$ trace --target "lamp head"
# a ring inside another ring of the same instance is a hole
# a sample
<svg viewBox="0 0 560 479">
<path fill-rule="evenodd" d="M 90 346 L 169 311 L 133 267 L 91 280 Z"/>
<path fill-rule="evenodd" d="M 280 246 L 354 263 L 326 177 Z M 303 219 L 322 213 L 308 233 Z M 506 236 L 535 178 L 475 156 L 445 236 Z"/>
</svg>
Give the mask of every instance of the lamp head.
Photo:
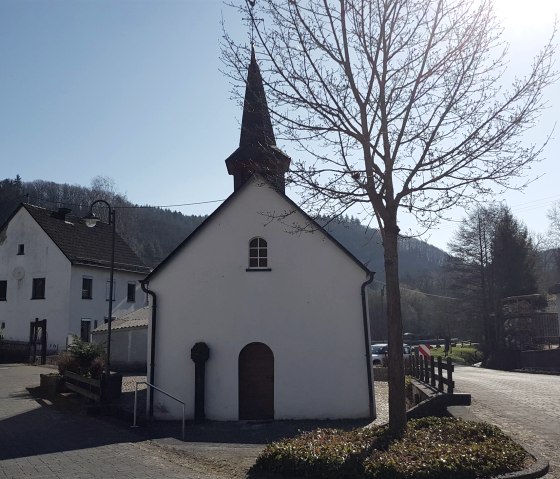
<svg viewBox="0 0 560 479">
<path fill-rule="evenodd" d="M 96 225 L 100 220 L 90 209 L 90 213 L 83 218 L 83 220 L 87 227 L 91 228 L 96 226 Z"/>
</svg>

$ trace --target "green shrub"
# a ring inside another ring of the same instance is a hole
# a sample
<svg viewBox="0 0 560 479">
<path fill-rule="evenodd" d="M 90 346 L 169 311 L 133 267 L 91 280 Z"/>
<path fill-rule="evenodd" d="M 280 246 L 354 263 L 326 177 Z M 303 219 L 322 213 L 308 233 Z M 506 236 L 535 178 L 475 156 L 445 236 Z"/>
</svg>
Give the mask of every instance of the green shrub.
<svg viewBox="0 0 560 479">
<path fill-rule="evenodd" d="M 351 431 L 345 431 L 330 429 L 319 429 L 315 431 L 302 434 L 295 438 L 273 443 L 267 446 L 259 456 L 253 469 L 257 471 L 264 471 L 315 478 L 349 478 L 363 475 L 363 461 L 383 436 L 384 428 L 362 428 Z"/>
<path fill-rule="evenodd" d="M 86 342 L 75 336 L 72 343 L 67 346 L 67 351 L 59 355 L 58 365 L 60 374 L 64 374 L 64 371 L 70 371 L 78 374 L 95 378 L 99 378 L 103 370 L 105 349 L 100 345 Z"/>
<path fill-rule="evenodd" d="M 457 479 L 472 479 L 503 474 L 522 469 L 526 458 L 525 451 L 495 427 L 488 424 L 471 422 L 447 418 L 425 418 L 411 421 L 403 438 L 391 444 L 386 451 L 375 450 L 364 463 L 365 476 L 371 479 L 402 479 L 407 478 L 446 479 L 450 477 Z"/>
<path fill-rule="evenodd" d="M 471 365 L 482 361 L 484 356 L 483 353 L 473 346 L 456 346 L 451 348 L 451 351 L 448 355 L 454 362 L 463 364 L 467 364 Z M 441 347 L 432 350 L 431 353 L 433 357 L 441 356 L 444 360 L 444 349 Z"/>
<path fill-rule="evenodd" d="M 58 355 L 58 369 L 60 374 L 63 375 L 66 371 L 70 371 L 74 372 L 78 370 L 78 361 L 73 355 L 66 351 L 64 351 Z"/>
<path fill-rule="evenodd" d="M 489 477 L 522 469 L 527 458 L 526 452 L 495 427 L 487 424 L 464 421 L 451 418 L 424 418 L 410 421 L 403 437 L 399 439 L 391 438 L 386 426 L 358 429 L 351 431 L 322 429 L 268 445 L 259 456 L 254 467 L 254 471 L 263 471 L 295 476 L 314 478 L 415 479 L 441 479 L 445 478 L 468 479 Z"/>
</svg>

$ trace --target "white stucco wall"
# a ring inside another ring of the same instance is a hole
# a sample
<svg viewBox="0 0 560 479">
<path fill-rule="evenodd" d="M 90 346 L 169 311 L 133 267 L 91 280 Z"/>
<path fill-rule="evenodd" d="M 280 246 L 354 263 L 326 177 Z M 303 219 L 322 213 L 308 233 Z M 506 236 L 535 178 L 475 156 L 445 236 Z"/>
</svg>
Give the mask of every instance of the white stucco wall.
<svg viewBox="0 0 560 479">
<path fill-rule="evenodd" d="M 29 324 L 36 318 L 47 319 L 47 346 L 65 345 L 68 327 L 70 275 L 71 264 L 25 209 L 21 208 L 0 236 L 0 280 L 7 280 L 7 301 L 0 301 L 0 321 L 5 323 L 4 338 L 25 341 L 29 340 Z M 32 279 L 45 277 L 45 299 L 32 299 Z M 23 278 L 18 280 L 14 276 L 15 268 L 22 268 L 25 274 Z M 24 255 L 17 255 L 19 244 L 24 244 Z"/>
<path fill-rule="evenodd" d="M 252 342 L 262 342 L 270 347 L 274 355 L 274 419 L 367 417 L 369 413 L 366 363 L 360 287 L 367 278 L 366 272 L 320 232 L 308 233 L 296 231 L 288 225 L 304 222 L 304 217 L 297 212 L 282 221 L 270 219 L 292 208 L 279 194 L 255 179 L 221 213 L 211 219 L 209 224 L 151 280 L 150 287 L 157 295 L 158 305 L 155 380 L 157 386 L 187 402 L 186 412 L 192 418 L 194 410 L 194 364 L 190 358 L 190 350 L 197 341 L 207 342 L 211 356 L 206 365 L 206 416 L 216 420 L 238 420 L 238 355 L 244 346 Z M 249 239 L 259 235 L 267 240 L 270 272 L 247 272 Z M 156 393 L 154 402 L 155 414 L 162 419 L 180 417 L 180 407 Z"/>
<path fill-rule="evenodd" d="M 126 370 L 145 371 L 147 362 L 147 326 L 142 328 L 120 329 L 114 329 L 111 334 L 112 342 L 111 364 L 113 368 L 120 370 Z M 107 338 L 107 331 L 100 331 L 92 333 L 92 342 L 99 344 L 106 344 Z"/>
<path fill-rule="evenodd" d="M 106 268 L 99 268 L 77 265 L 72 267 L 70 297 L 70 330 L 79 337 L 82 319 L 91 319 L 91 330 L 97 326 L 103 324 L 104 319 L 108 317 L 108 305 L 106 286 L 110 278 L 110 270 Z M 113 317 L 117 317 L 145 306 L 146 302 L 146 295 L 141 289 L 139 280 L 143 279 L 144 275 L 130 272 L 114 271 L 114 283 L 115 291 L 113 305 Z M 92 299 L 82 299 L 82 281 L 84 277 L 92 278 Z M 129 282 L 135 282 L 135 302 L 127 302 L 127 288 Z"/>
<path fill-rule="evenodd" d="M 0 235 L 0 280 L 7 280 L 7 301 L 0 301 L 0 321 L 5 323 L 3 338 L 12 340 L 29 341 L 29 323 L 36 318 L 47 319 L 47 343 L 49 349 L 65 350 L 68 334 L 74 334 L 80 336 L 82 319 L 91 319 L 91 329 L 94 329 L 95 320 L 101 325 L 108 314 L 108 302 L 106 298 L 106 283 L 109 279 L 109 269 L 80 266 L 72 266 L 70 262 L 25 209 L 21 208 Z M 115 271 L 116 290 L 113 311 L 115 316 L 143 307 L 146 301 L 146 294 L 142 292 L 138 281 L 145 275 L 134 273 Z M 45 278 L 45 299 L 31 299 L 33 278 Z M 82 299 L 82 276 L 87 276 L 93 278 L 93 300 Z M 127 302 L 127 285 L 129 281 L 136 283 L 136 302 Z M 16 268 L 22 268 L 26 275 L 19 280 L 15 278 L 13 273 Z M 19 244 L 24 244 L 24 255 L 17 255 Z"/>
</svg>

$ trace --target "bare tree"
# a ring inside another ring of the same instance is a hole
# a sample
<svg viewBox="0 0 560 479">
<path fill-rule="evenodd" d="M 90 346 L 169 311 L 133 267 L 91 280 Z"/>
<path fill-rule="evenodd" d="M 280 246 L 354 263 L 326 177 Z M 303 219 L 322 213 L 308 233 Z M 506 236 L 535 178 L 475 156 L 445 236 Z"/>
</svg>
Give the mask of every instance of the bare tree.
<svg viewBox="0 0 560 479">
<path fill-rule="evenodd" d="M 518 139 L 534 122 L 543 107 L 542 90 L 555 80 L 553 37 L 535 57 L 525 77 L 514 80 L 509 89 L 503 89 L 506 47 L 500 40 L 501 30 L 493 13 L 492 0 L 258 0 L 235 6 L 252 24 L 257 59 L 261 64 L 272 116 L 280 133 L 296 141 L 306 154 L 305 161 L 295 162 L 289 180 L 305 188 L 302 199 L 308 209 L 324 209 L 327 203 L 339 212 L 360 203 L 377 221 L 383 242 L 387 290 L 389 357 L 390 430 L 399 434 L 406 424 L 397 241 L 399 234 L 399 210 L 404 207 L 426 228 L 449 208 L 491 192 L 492 184 L 509 188 L 511 179 L 520 177 L 528 165 L 538 157 L 541 147 L 525 146 Z M 241 86 L 244 80 L 250 49 L 224 34 L 223 55 L 227 73 Z"/>
<path fill-rule="evenodd" d="M 556 266 L 556 272 L 560 274 L 560 201 L 556 201 L 548 211 L 547 216 L 550 222 L 547 234 L 547 239 L 544 245 L 547 248 L 549 248 Z"/>
</svg>

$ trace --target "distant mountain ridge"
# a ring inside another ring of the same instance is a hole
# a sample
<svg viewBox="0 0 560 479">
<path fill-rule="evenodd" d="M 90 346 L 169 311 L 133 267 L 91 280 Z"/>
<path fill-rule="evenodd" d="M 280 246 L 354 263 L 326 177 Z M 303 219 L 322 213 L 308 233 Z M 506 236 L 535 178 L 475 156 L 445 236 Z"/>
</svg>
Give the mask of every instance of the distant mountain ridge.
<svg viewBox="0 0 560 479">
<path fill-rule="evenodd" d="M 166 209 L 137 205 L 128 201 L 125 196 L 115 192 L 114 186 L 104 178 L 94 180 L 94 185 L 89 188 L 76 185 L 61 184 L 38 180 L 31 182 L 23 182 L 18 176 L 15 180 L 7 179 L 0 181 L 0 225 L 6 220 L 20 202 L 27 202 L 53 210 L 59 207 L 67 207 L 72 209 L 74 215 L 83 216 L 87 213 L 88 207 L 95 199 L 102 198 L 109 202 L 117 211 L 117 229 L 133 249 L 148 266 L 154 267 L 161 261 L 203 222 L 206 216 L 188 215 Z M 345 217 L 331 221 L 327 218 L 318 218 L 318 223 L 370 269 L 377 272 L 376 280 L 384 282 L 384 271 L 383 248 L 378 230 L 369 228 L 361 224 L 357 219 Z M 448 255 L 441 250 L 423 241 L 413 238 L 403 238 L 399 246 L 399 262 L 401 278 L 404 283 L 414 287 L 427 283 L 426 278 L 438 273 Z"/>
</svg>

